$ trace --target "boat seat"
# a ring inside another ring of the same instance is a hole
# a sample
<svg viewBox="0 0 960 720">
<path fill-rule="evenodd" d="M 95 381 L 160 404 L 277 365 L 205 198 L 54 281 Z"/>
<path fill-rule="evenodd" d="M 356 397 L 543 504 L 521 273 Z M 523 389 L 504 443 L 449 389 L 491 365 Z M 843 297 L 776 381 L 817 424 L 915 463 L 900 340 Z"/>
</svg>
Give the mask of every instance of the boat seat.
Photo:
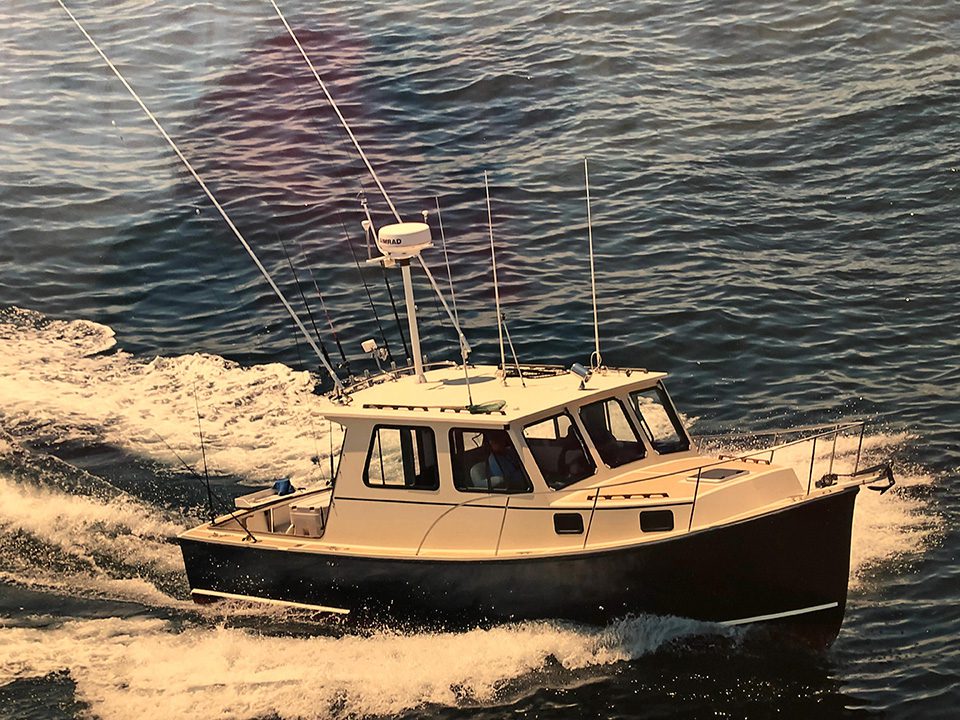
<svg viewBox="0 0 960 720">
<path fill-rule="evenodd" d="M 488 487 L 488 459 L 490 451 L 487 447 L 481 446 L 467 451 L 461 454 L 454 468 L 455 478 L 455 486 L 459 488 L 479 489 Z"/>
</svg>

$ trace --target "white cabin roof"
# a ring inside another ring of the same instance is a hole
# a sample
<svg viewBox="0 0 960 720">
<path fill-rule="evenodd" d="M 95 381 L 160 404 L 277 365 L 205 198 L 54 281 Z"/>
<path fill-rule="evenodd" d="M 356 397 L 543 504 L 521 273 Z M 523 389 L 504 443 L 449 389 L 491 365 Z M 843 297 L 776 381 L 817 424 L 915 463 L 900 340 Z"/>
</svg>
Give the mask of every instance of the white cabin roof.
<svg viewBox="0 0 960 720">
<path fill-rule="evenodd" d="M 617 390 L 627 391 L 650 386 L 667 375 L 662 372 L 652 372 L 642 369 L 601 369 L 591 375 L 584 390 L 580 389 L 581 378 L 569 372 L 537 376 L 532 370 L 524 375 L 525 388 L 517 376 L 508 377 L 505 385 L 497 375 L 497 366 L 469 366 L 470 390 L 474 405 L 502 401 L 506 404 L 498 412 L 472 413 L 467 409 L 468 397 L 462 365 L 428 370 L 425 374 L 426 382 L 419 383 L 414 375 L 405 374 L 350 392 L 350 402 L 333 408 L 324 414 L 334 421 L 348 421 L 352 419 L 423 422 L 456 422 L 503 427 L 509 423 L 594 397 L 606 396 Z"/>
</svg>

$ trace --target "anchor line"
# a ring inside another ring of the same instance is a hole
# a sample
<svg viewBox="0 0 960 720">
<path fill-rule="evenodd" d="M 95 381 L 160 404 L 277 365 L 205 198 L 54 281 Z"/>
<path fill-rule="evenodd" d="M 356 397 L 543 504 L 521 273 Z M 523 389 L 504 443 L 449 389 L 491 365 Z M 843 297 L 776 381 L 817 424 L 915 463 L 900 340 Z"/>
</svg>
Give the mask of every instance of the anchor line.
<svg viewBox="0 0 960 720">
<path fill-rule="evenodd" d="M 316 353 L 333 380 L 337 393 L 343 392 L 343 385 L 332 365 L 326 359 L 297 314 L 260 260 L 258 256 L 204 181 L 159 121 L 119 70 L 62 0 L 56 0 L 61 7 L 144 112 L 219 213 L 252 260 L 298 328 Z"/>
</svg>

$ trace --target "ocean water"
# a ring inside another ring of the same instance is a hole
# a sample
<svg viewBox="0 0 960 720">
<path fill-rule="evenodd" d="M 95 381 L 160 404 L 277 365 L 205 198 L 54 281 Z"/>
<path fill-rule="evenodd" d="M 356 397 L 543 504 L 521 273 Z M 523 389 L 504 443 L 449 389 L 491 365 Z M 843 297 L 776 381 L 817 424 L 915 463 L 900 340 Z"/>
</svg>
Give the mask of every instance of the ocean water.
<svg viewBox="0 0 960 720">
<path fill-rule="evenodd" d="M 522 361 L 585 362 L 593 348 L 583 160 L 589 158 L 602 351 L 606 363 L 662 369 L 695 434 L 752 431 L 868 417 L 867 457 L 893 460 L 899 485 L 889 494 L 861 493 L 855 520 L 851 591 L 844 627 L 832 649 L 817 654 L 682 618 L 633 617 L 600 628 L 548 621 L 430 634 L 384 624 L 361 629 L 299 611 L 191 604 L 174 535 L 203 517 L 204 489 L 184 467 L 199 465 L 198 407 L 217 494 L 223 501 L 284 474 L 304 483 L 325 481 L 331 440 L 311 375 L 316 361 L 222 220 L 57 4 L 4 0 L 0 16 L 0 716 L 14 718 L 208 718 L 505 717 L 954 717 L 960 697 L 960 430 L 960 204 L 960 6 L 952 2 L 574 2 L 562 9 L 503 2 L 332 3 L 290 0 L 282 5 L 405 218 L 441 208 L 460 314 L 478 362 L 498 359 L 483 180 L 488 172 L 504 311 Z M 296 307 L 303 307 L 291 264 L 331 354 L 340 359 L 317 288 L 354 372 L 372 369 L 359 344 L 370 336 L 404 356 L 383 278 L 365 259 L 358 195 L 365 192 L 378 224 L 390 215 L 268 2 L 68 2 L 194 163 Z M 420 276 L 416 280 L 425 350 L 433 359 L 455 358 L 456 340 Z M 445 278 L 441 251 L 426 259 Z M 785 456 L 802 473 L 809 457 Z"/>
</svg>

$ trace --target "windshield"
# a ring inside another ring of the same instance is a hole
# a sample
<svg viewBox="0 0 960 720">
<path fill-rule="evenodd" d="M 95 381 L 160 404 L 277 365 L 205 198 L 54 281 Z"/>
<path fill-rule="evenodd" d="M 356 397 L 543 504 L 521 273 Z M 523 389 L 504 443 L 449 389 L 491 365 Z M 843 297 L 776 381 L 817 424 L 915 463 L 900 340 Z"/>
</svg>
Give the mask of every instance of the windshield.
<svg viewBox="0 0 960 720">
<path fill-rule="evenodd" d="M 622 404 L 616 397 L 605 400 L 586 405 L 580 409 L 581 421 L 603 462 L 611 469 L 643 458 L 645 454 L 644 446 Z"/>
<path fill-rule="evenodd" d="M 656 387 L 631 393 L 630 397 L 642 425 L 644 431 L 654 449 L 661 454 L 685 451 L 689 449 L 689 441 L 676 412 L 664 387 L 660 383 Z"/>
<path fill-rule="evenodd" d="M 594 474 L 595 467 L 586 450 L 581 436 L 571 417 L 566 412 L 526 426 L 523 430 L 523 436 L 547 485 L 554 489 L 560 489 Z"/>
</svg>

